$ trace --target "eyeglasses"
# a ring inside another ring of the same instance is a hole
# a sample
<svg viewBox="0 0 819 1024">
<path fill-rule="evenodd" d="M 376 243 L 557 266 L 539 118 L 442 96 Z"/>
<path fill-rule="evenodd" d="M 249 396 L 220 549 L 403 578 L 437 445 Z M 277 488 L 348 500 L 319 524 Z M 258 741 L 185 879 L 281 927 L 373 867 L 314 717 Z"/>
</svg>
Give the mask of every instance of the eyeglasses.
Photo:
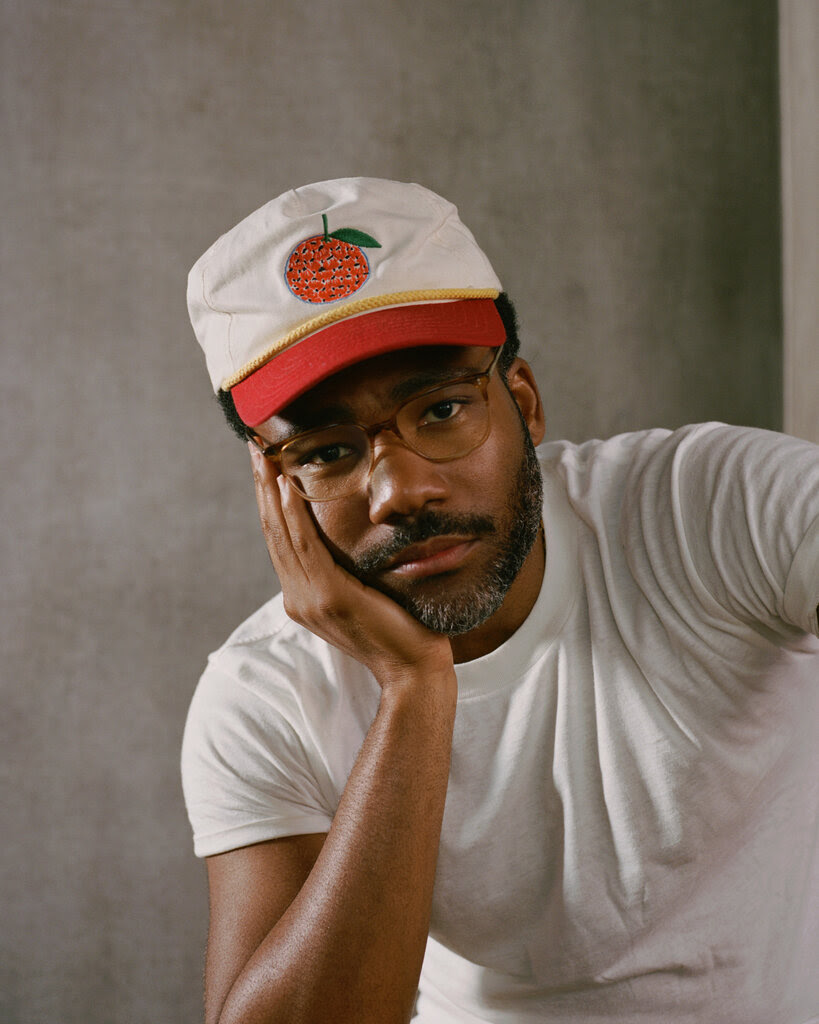
<svg viewBox="0 0 819 1024">
<path fill-rule="evenodd" d="M 356 423 L 337 423 L 303 432 L 281 444 L 270 445 L 248 427 L 247 436 L 265 456 L 278 462 L 281 473 L 289 479 L 299 494 L 311 502 L 329 501 L 351 495 L 364 486 L 372 470 L 374 462 L 374 437 L 386 431 L 393 433 L 407 447 L 431 462 L 447 462 L 463 457 L 483 444 L 489 433 L 490 422 L 488 398 L 488 386 L 502 351 L 501 345 L 485 371 L 466 375 L 435 387 L 423 390 L 403 402 L 389 419 L 369 426 Z"/>
</svg>

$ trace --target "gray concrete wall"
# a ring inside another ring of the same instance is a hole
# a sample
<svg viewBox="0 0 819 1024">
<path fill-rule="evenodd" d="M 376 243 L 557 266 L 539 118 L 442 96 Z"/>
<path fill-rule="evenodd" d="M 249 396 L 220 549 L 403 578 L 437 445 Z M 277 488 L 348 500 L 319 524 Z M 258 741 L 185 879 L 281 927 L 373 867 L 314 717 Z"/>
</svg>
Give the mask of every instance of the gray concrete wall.
<svg viewBox="0 0 819 1024">
<path fill-rule="evenodd" d="M 583 436 L 710 418 L 777 427 L 781 417 L 781 316 L 775 0 L 530 0 L 237 2 L 0 0 L 2 403 L 2 800 L 0 1018 L 5 1024 L 155 1024 L 198 1020 L 206 906 L 203 868 L 192 856 L 178 779 L 178 749 L 186 707 L 208 650 L 276 587 L 257 528 L 244 451 L 222 426 L 185 315 L 186 269 L 217 234 L 284 188 L 325 177 L 361 173 L 421 181 L 455 200 L 494 262 L 522 314 L 526 349 L 542 382 L 551 435 Z"/>
<path fill-rule="evenodd" d="M 784 325 L 783 368 L 784 428 L 787 432 L 819 443 L 819 265 L 819 4 L 814 0 L 779 0 L 780 24 L 780 85 L 783 222 L 783 319 Z"/>
</svg>

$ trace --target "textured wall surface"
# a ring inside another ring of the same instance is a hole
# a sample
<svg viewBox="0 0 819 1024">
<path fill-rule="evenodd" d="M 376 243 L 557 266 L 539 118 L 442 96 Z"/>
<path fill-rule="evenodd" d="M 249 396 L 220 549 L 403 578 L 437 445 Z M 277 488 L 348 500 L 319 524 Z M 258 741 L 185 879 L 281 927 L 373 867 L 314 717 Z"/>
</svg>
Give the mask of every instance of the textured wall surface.
<svg viewBox="0 0 819 1024">
<path fill-rule="evenodd" d="M 0 267 L 3 507 L 2 552 L 2 800 L 0 1018 L 5 1024 L 153 1024 L 198 1020 L 206 906 L 203 866 L 193 859 L 178 778 L 179 742 L 188 701 L 208 651 L 276 587 L 257 527 L 245 453 L 222 425 L 186 318 L 184 295 L 187 268 L 220 232 L 287 186 L 358 172 L 421 181 L 456 201 L 520 308 L 525 346 L 544 388 L 550 435 L 582 436 L 710 418 L 778 427 L 782 402 L 775 0 L 529 0 L 398 3 L 186 0 L 0 0 L 2 126 Z"/>
<path fill-rule="evenodd" d="M 783 216 L 783 316 L 784 324 L 783 369 L 784 430 L 819 444 L 819 4 L 814 0 L 779 0 L 780 22 L 780 85 Z"/>
</svg>

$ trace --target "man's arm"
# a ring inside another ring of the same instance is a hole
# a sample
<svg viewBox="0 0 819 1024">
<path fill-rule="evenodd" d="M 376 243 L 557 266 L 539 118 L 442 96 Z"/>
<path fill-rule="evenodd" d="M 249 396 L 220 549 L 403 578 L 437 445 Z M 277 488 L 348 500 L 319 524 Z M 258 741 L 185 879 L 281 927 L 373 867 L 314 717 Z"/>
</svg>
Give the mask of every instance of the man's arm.
<svg viewBox="0 0 819 1024">
<path fill-rule="evenodd" d="M 336 565 L 317 533 L 304 503 L 283 480 L 280 485 L 269 462 L 253 459 L 259 507 L 268 547 L 280 578 L 287 614 L 369 667 L 383 689 L 379 709 L 362 746 L 327 836 L 293 836 L 209 859 L 211 918 L 206 977 L 206 1024 L 260 1024 L 267 1021 L 406 1022 L 411 1014 L 427 937 L 440 831 L 446 794 L 457 689 L 449 640 L 429 631 L 382 594 L 364 586 Z"/>
<path fill-rule="evenodd" d="M 260 843 L 207 858 L 210 910 L 206 968 L 205 1017 L 208 1024 L 218 1020 L 230 989 L 256 950 L 298 893 L 308 876 L 323 845 L 325 834 L 288 837 Z"/>
</svg>

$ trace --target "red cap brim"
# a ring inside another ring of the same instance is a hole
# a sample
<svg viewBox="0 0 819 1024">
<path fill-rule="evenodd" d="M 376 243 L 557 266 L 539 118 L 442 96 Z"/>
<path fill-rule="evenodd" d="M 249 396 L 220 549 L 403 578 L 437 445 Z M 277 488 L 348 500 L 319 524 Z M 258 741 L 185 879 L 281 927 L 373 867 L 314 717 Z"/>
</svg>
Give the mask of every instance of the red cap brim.
<svg viewBox="0 0 819 1024">
<path fill-rule="evenodd" d="M 335 373 L 362 360 L 389 352 L 418 346 L 447 345 L 498 347 L 505 341 L 506 331 L 493 299 L 468 299 L 441 303 L 420 303 L 378 310 L 339 321 L 301 340 L 274 357 L 231 389 L 236 409 L 243 422 L 251 427 L 261 424 L 318 383 Z"/>
</svg>

